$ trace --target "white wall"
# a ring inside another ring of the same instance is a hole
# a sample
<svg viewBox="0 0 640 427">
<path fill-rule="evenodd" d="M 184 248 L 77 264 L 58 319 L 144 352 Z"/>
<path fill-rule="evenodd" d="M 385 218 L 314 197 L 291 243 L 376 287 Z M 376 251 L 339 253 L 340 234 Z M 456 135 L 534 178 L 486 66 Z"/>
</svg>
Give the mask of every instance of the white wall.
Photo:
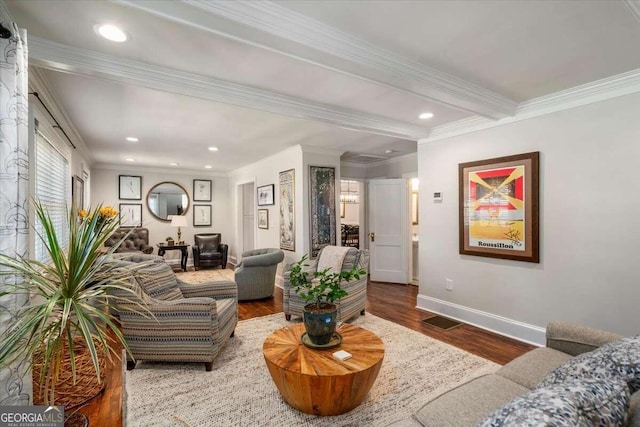
<svg viewBox="0 0 640 427">
<path fill-rule="evenodd" d="M 231 172 L 229 176 L 230 202 L 232 209 L 237 209 L 236 203 L 237 187 L 247 182 L 255 182 L 256 188 L 265 185 L 274 184 L 275 191 L 274 198 L 275 204 L 270 206 L 256 206 L 256 209 L 267 209 L 269 213 L 269 229 L 256 229 L 256 248 L 279 248 L 279 172 L 295 168 L 295 251 L 285 251 L 285 262 L 289 263 L 298 260 L 310 251 L 309 186 L 309 165 L 336 167 L 336 202 L 339 198 L 340 162 L 339 157 L 341 153 L 330 153 L 302 147 L 298 145 L 275 154 L 252 164 Z M 232 221 L 232 229 L 237 231 L 238 217 L 237 212 L 231 215 Z M 235 244 L 232 253 L 234 261 L 240 256 L 240 252 L 235 250 Z M 336 222 L 337 241 L 339 242 L 339 221 Z M 236 234 L 235 239 L 239 239 L 240 235 Z M 340 209 L 337 202 L 336 209 Z"/>
<path fill-rule="evenodd" d="M 640 271 L 637 267 L 640 235 L 635 226 L 635 219 L 640 209 L 638 193 L 638 161 L 640 157 L 640 95 L 635 94 L 430 143 L 420 143 L 418 149 L 420 192 L 420 283 L 418 305 L 532 341 L 540 342 L 542 330 L 551 319 L 566 319 L 624 334 L 637 334 L 639 329 L 638 306 L 640 299 Z M 458 255 L 458 163 L 540 150 L 540 264 Z M 443 203 L 435 203 L 426 196 L 438 191 L 444 192 Z M 454 279 L 454 291 L 445 291 L 445 278 Z"/>
<path fill-rule="evenodd" d="M 366 178 L 370 179 L 379 178 L 402 178 L 406 175 L 414 173 L 418 170 L 418 157 L 417 153 L 412 153 L 401 156 L 392 158 L 383 162 L 370 165 L 367 169 Z"/>
<path fill-rule="evenodd" d="M 169 222 L 160 221 L 153 216 L 147 208 L 146 197 L 149 190 L 158 183 L 167 181 L 179 184 L 187 191 L 190 201 L 190 205 L 185 215 L 189 226 L 181 228 L 183 240 L 188 244 L 194 245 L 193 234 L 216 232 L 222 233 L 222 242 L 228 244 L 232 238 L 230 212 L 228 179 L 226 177 L 207 175 L 206 173 L 198 174 L 192 171 L 166 170 L 138 167 L 132 167 L 125 169 L 95 167 L 92 172 L 92 202 L 94 206 L 98 204 L 110 205 L 119 210 L 119 203 L 143 204 L 142 215 L 143 227 L 149 229 L 150 244 L 154 246 L 154 254 L 157 254 L 156 244 L 164 241 L 167 236 L 172 236 L 177 240 L 177 228 L 171 227 Z M 212 180 L 212 202 L 194 202 L 199 205 L 212 205 L 212 227 L 193 227 L 193 179 L 203 179 Z M 142 200 L 118 200 L 118 189 L 119 175 L 131 175 L 142 176 Z M 179 259 L 179 251 L 167 251 L 165 258 L 174 262 Z M 192 253 L 189 249 L 188 265 L 193 265 Z"/>
<path fill-rule="evenodd" d="M 236 210 L 238 204 L 236 203 L 237 187 L 247 182 L 255 182 L 255 188 L 265 185 L 274 184 L 274 205 L 264 206 L 256 206 L 256 209 L 267 209 L 269 213 L 269 229 L 255 229 L 255 248 L 279 248 L 279 172 L 295 168 L 295 223 L 296 231 L 295 252 L 284 251 L 288 259 L 299 259 L 305 252 L 303 238 L 303 216 L 302 201 L 304 200 L 303 185 L 302 150 L 300 146 L 295 146 L 280 152 L 230 173 L 228 182 L 230 198 L 229 203 L 230 215 L 229 234 L 234 236 L 230 242 L 234 243 L 239 237 L 237 233 L 239 214 Z M 229 249 L 234 261 L 240 256 L 238 245 L 233 244 Z"/>
</svg>

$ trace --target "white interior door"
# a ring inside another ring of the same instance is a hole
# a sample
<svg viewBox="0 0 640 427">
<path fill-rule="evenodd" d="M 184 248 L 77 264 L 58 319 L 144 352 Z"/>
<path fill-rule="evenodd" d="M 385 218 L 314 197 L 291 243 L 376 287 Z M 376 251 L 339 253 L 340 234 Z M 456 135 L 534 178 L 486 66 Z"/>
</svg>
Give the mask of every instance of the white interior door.
<svg viewBox="0 0 640 427">
<path fill-rule="evenodd" d="M 254 227 L 255 229 L 254 212 L 255 209 L 254 204 L 255 195 L 254 182 L 243 184 L 243 252 L 254 249 Z"/>
<path fill-rule="evenodd" d="M 409 261 L 408 254 L 409 228 L 409 214 L 407 198 L 407 181 L 403 179 L 382 179 L 369 181 L 369 246 L 371 255 L 370 264 L 370 277 L 372 281 L 400 283 L 409 284 Z"/>
</svg>

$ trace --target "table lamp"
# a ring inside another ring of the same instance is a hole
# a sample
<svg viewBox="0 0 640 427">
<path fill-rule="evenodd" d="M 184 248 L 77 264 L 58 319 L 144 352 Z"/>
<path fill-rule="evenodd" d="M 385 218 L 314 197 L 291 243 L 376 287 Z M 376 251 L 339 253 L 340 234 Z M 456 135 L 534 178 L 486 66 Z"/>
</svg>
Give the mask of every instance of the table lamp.
<svg viewBox="0 0 640 427">
<path fill-rule="evenodd" d="M 186 227 L 187 225 L 187 220 L 185 216 L 181 215 L 173 215 L 171 219 L 171 221 L 170 225 L 174 227 L 178 227 L 177 235 L 178 237 L 178 243 L 179 245 L 183 245 L 184 243 L 181 239 L 181 228 L 179 227 Z"/>
</svg>

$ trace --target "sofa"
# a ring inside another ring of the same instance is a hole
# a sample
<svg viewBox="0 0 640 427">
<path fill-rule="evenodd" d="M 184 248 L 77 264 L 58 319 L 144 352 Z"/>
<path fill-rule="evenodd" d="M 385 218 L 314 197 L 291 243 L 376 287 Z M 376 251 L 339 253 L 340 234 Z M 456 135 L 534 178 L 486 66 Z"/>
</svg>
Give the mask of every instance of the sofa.
<svg viewBox="0 0 640 427">
<path fill-rule="evenodd" d="M 128 233 L 130 233 L 122 243 L 115 251 L 117 253 L 125 253 L 138 252 L 146 254 L 151 254 L 153 251 L 153 247 L 149 245 L 149 232 L 147 228 L 118 228 L 105 242 L 105 247 L 110 247 L 121 241 L 124 236 Z"/>
<path fill-rule="evenodd" d="M 640 427 L 640 336 L 625 338 L 615 334 L 564 321 L 552 321 L 546 328 L 546 347 L 534 349 L 506 364 L 495 373 L 473 379 L 441 394 L 424 405 L 410 418 L 393 422 L 392 427 L 432 427 L 479 426 L 486 427 L 515 426 L 613 426 Z"/>
<path fill-rule="evenodd" d="M 120 298 L 112 301 L 110 308 L 113 314 L 118 317 L 123 335 L 129 347 L 131 359 L 127 361 L 127 369 L 134 369 L 137 361 L 199 362 L 204 363 L 205 371 L 211 371 L 215 359 L 226 342 L 233 337 L 238 320 L 237 295 L 237 287 L 234 281 L 226 280 L 195 284 L 184 282 L 178 279 L 170 266 L 159 256 L 140 254 L 117 254 L 112 256 L 114 262 L 110 268 L 124 268 L 132 273 L 126 286 L 133 292 L 118 290 L 112 293 Z"/>
<path fill-rule="evenodd" d="M 267 298 L 272 296 L 274 292 L 275 277 L 278 264 L 282 262 L 284 258 L 284 254 L 282 250 L 273 248 L 266 248 L 247 251 L 243 253 L 241 262 L 235 267 L 234 274 L 234 279 L 238 288 L 238 301 L 245 301 Z"/>
</svg>

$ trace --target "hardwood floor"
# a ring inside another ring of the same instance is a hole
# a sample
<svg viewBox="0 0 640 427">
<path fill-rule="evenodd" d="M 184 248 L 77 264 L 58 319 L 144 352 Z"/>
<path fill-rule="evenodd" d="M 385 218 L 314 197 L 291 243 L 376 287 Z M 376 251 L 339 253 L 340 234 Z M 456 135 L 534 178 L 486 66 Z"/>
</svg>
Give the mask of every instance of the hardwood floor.
<svg viewBox="0 0 640 427">
<path fill-rule="evenodd" d="M 427 324 L 421 321 L 435 314 L 415 309 L 418 290 L 416 286 L 369 282 L 366 308 L 367 312 L 394 322 L 472 353 L 500 364 L 504 364 L 535 347 L 534 346 L 508 338 L 465 324 L 448 331 Z M 116 361 L 107 369 L 106 386 L 102 395 L 95 398 L 78 411 L 89 417 L 91 427 L 113 427 L 122 425 L 122 382 L 121 361 Z M 252 302 L 239 302 L 239 319 L 244 320 L 282 312 L 282 291 L 278 287 L 273 298 Z"/>
</svg>

